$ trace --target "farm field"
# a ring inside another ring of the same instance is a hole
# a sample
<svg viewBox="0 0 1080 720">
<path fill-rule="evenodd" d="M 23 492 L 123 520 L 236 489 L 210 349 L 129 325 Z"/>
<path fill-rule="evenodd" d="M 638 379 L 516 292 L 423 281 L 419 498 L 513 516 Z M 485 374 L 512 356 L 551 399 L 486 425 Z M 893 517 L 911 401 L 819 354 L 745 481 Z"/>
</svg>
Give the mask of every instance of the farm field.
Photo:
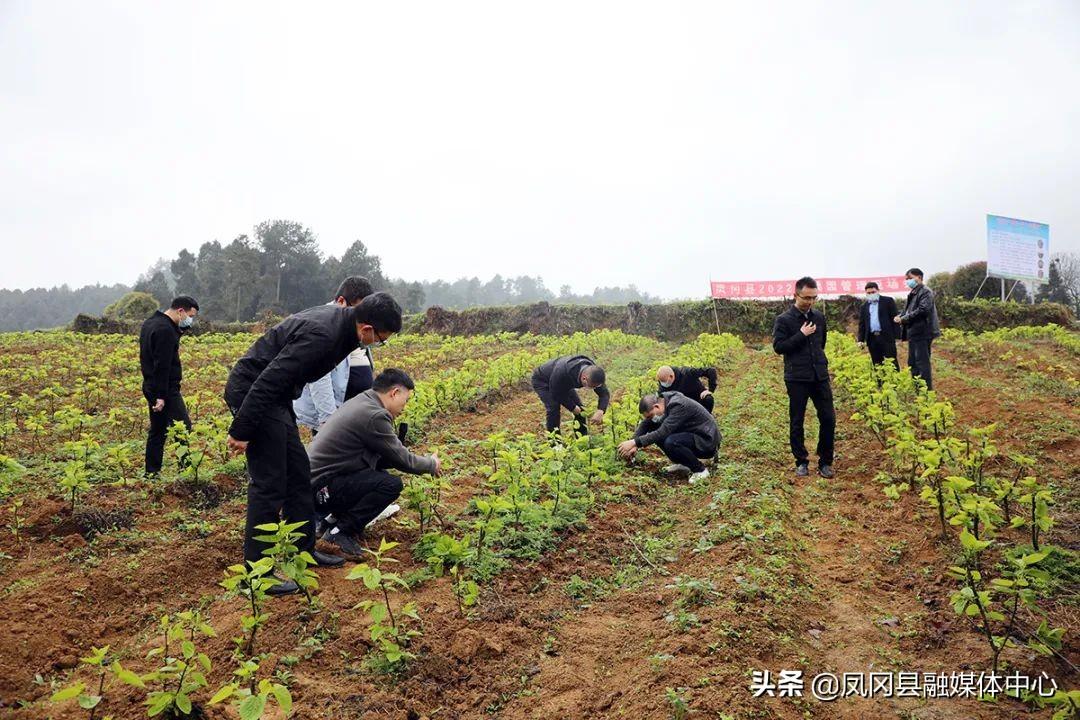
<svg viewBox="0 0 1080 720">
<path fill-rule="evenodd" d="M 268 600 L 258 608 L 221 584 L 240 556 L 245 486 L 243 461 L 226 457 L 227 411 L 220 396 L 230 365 L 255 338 L 250 335 L 201 335 L 183 340 L 184 392 L 195 426 L 184 444 L 170 443 L 162 478 L 141 478 L 146 418 L 135 337 L 57 332 L 0 334 L 0 718 L 140 718 L 150 710 L 212 718 L 259 717 L 338 718 L 1049 718 L 1068 711 L 1066 695 L 1033 700 L 850 696 L 827 703 L 812 698 L 808 680 L 818 673 L 989 673 L 1052 678 L 1062 691 L 1080 689 L 1080 333 L 1049 327 L 1011 329 L 976 335 L 950 330 L 934 347 L 935 393 L 927 395 L 904 373 L 878 376 L 850 338 L 830 333 L 831 368 L 838 413 L 836 479 L 793 477 L 781 359 L 766 345 L 724 334 L 675 345 L 611 330 L 557 337 L 512 334 L 472 337 L 402 335 L 376 351 L 376 368 L 403 367 L 419 382 L 405 414 L 414 450 L 437 449 L 449 468 L 440 478 L 406 476 L 401 512 L 370 531 L 368 565 L 320 570 L 312 595 Z M 708 481 L 692 485 L 659 472 L 666 460 L 655 452 L 640 453 L 631 466 L 615 458 L 614 444 L 631 436 L 639 399 L 660 364 L 709 365 L 719 368 L 716 414 L 724 440 Z M 552 448 L 540 434 L 544 412 L 527 382 L 533 368 L 551 356 L 587 352 L 607 369 L 613 409 L 589 439 Z M 804 697 L 754 697 L 750 689 L 755 671 L 807 673 Z M 808 446 L 817 427 L 810 412 Z"/>
</svg>

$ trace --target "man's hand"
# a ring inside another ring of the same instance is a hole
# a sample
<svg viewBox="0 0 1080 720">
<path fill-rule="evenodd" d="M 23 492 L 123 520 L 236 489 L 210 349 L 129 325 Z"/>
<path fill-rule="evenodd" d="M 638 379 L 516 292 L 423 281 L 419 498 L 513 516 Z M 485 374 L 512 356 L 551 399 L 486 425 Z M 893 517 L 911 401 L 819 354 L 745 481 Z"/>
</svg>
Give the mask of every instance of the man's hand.
<svg viewBox="0 0 1080 720">
<path fill-rule="evenodd" d="M 234 457 L 246 452 L 249 441 L 238 440 L 229 435 L 227 438 L 227 444 L 230 452 L 230 456 Z"/>
<path fill-rule="evenodd" d="M 437 452 L 433 452 L 431 456 L 435 463 L 435 469 L 432 475 L 439 476 L 441 473 L 441 461 L 437 455 Z"/>
<path fill-rule="evenodd" d="M 708 396 L 712 395 L 712 392 L 707 389 L 700 394 L 699 399 L 703 399 L 707 397 Z"/>
<path fill-rule="evenodd" d="M 902 318 L 899 314 L 894 317 L 894 323 L 898 324 L 902 324 Z"/>
<path fill-rule="evenodd" d="M 861 341 L 857 343 L 858 348 L 861 349 L 865 349 L 866 345 L 866 343 Z"/>
<path fill-rule="evenodd" d="M 620 456 L 627 459 L 632 458 L 638 449 L 635 441 L 632 439 L 623 442 L 618 445 L 617 450 Z"/>
<path fill-rule="evenodd" d="M 598 424 L 602 423 L 604 415 L 604 410 L 598 410 L 594 412 L 590 419 L 594 424 Z"/>
<path fill-rule="evenodd" d="M 801 330 L 802 334 L 807 337 L 813 334 L 816 330 L 816 324 L 812 322 L 807 322 L 802 325 Z"/>
<path fill-rule="evenodd" d="M 165 400 L 162 398 L 157 398 L 152 408 L 152 412 L 161 412 L 164 408 L 165 404 Z"/>
<path fill-rule="evenodd" d="M 575 406 L 571 411 L 573 415 L 579 415 L 583 413 L 583 408 L 579 406 Z"/>
</svg>

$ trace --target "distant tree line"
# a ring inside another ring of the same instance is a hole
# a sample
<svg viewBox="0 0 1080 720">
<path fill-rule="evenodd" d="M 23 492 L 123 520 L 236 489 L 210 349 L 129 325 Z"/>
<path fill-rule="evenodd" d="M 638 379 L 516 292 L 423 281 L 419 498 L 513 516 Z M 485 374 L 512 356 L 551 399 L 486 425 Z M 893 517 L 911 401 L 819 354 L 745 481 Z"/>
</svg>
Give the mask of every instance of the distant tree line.
<svg viewBox="0 0 1080 720">
<path fill-rule="evenodd" d="M 258 224 L 251 235 L 240 235 L 225 244 L 216 240 L 202 244 L 195 253 L 183 248 L 174 259 L 157 261 L 130 286 L 90 286 L 73 291 L 64 286 L 47 290 L 12 291 L 0 290 L 0 331 L 66 326 L 77 313 L 98 314 L 130 291 L 148 293 L 164 308 L 176 294 L 191 294 L 199 300 L 201 317 L 218 322 L 247 321 L 266 316 L 280 316 L 329 301 L 341 280 L 350 275 L 366 276 L 377 289 L 391 292 L 407 312 L 418 312 L 436 304 L 453 310 L 488 305 L 510 305 L 547 301 L 571 304 L 624 304 L 632 301 L 659 302 L 659 298 L 638 290 L 635 286 L 596 288 L 592 293 L 577 295 L 564 285 L 557 294 L 546 287 L 540 277 L 523 276 L 508 278 L 497 275 L 486 282 L 474 277 L 451 281 L 409 281 L 386 276 L 379 256 L 371 254 L 363 242 L 357 240 L 339 257 L 322 255 L 314 232 L 300 223 L 286 220 L 273 220 Z"/>
</svg>

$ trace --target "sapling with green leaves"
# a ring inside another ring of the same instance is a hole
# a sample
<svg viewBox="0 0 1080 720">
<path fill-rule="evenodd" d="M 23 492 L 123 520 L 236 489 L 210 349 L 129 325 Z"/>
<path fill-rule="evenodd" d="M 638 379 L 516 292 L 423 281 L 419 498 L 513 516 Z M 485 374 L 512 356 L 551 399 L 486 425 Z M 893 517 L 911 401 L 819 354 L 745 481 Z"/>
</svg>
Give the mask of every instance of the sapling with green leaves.
<svg viewBox="0 0 1080 720">
<path fill-rule="evenodd" d="M 14 488 L 14 481 L 26 471 L 25 467 L 9 456 L 0 454 L 0 498 L 11 498 L 11 520 L 7 527 L 12 534 L 17 545 L 21 542 L 22 519 L 20 513 L 25 501 L 16 495 Z"/>
<path fill-rule="evenodd" d="M 265 678 L 259 680 L 258 675 L 261 665 L 261 659 L 248 659 L 242 661 L 233 674 L 236 680 L 223 686 L 209 701 L 210 706 L 229 700 L 237 711 L 241 720 L 259 720 L 270 706 L 271 698 L 286 717 L 292 713 L 292 698 L 289 689 L 284 685 Z"/>
<path fill-rule="evenodd" d="M 265 556 L 271 558 L 278 572 L 286 578 L 295 582 L 303 593 L 309 607 L 313 607 L 316 601 L 313 592 L 319 588 L 318 576 L 312 568 L 317 564 L 310 552 L 299 550 L 297 543 L 305 534 L 298 529 L 306 525 L 307 521 L 288 523 L 284 521 L 277 523 L 269 523 L 256 526 L 256 530 L 263 532 L 254 538 L 269 545 L 261 552 Z"/>
<path fill-rule="evenodd" d="M 459 540 L 449 535 L 439 534 L 431 545 L 426 560 L 437 578 L 448 572 L 451 579 L 452 590 L 462 618 L 466 616 L 466 608 L 475 605 L 479 598 L 479 585 L 468 577 L 467 562 L 472 555 L 469 535 Z"/>
<path fill-rule="evenodd" d="M 1053 518 L 1049 511 L 1049 507 L 1052 501 L 1052 494 L 1049 488 L 1041 484 L 1035 476 L 1026 476 L 1020 480 L 1018 490 L 1020 494 L 1017 499 L 1020 510 L 1012 520 L 1012 526 L 1017 528 L 1026 526 L 1029 530 L 1032 548 L 1036 551 L 1040 550 L 1040 537 L 1042 532 L 1047 531 L 1053 526 Z"/>
<path fill-rule="evenodd" d="M 408 583 L 398 575 L 385 570 L 384 565 L 399 562 L 386 554 L 399 544 L 395 542 L 389 542 L 382 538 L 377 550 L 365 549 L 373 558 L 372 563 L 361 563 L 352 568 L 347 576 L 349 580 L 362 580 L 367 589 L 381 592 L 382 601 L 363 600 L 355 606 L 366 610 L 371 621 L 370 639 L 378 650 L 384 667 L 388 670 L 395 670 L 415 656 L 407 650 L 413 638 L 421 634 L 415 626 L 420 622 L 415 602 L 406 602 L 395 616 L 390 599 L 390 588 L 410 589 Z"/>
<path fill-rule="evenodd" d="M 199 612 L 185 611 L 172 616 L 164 615 L 159 622 L 163 635 L 163 642 L 161 646 L 150 651 L 147 657 L 162 657 L 162 664 L 154 671 L 142 677 L 145 682 L 160 682 L 160 689 L 150 692 L 146 700 L 148 716 L 153 717 L 160 715 L 171 718 L 192 716 L 195 706 L 192 697 L 194 693 L 207 686 L 206 674 L 210 672 L 212 667 L 209 657 L 197 649 L 195 640 L 198 635 L 212 637 L 217 635 Z"/>
<path fill-rule="evenodd" d="M 78 493 L 89 491 L 90 487 L 88 480 L 90 474 L 84 461 L 78 460 L 70 460 L 63 465 L 63 473 L 58 481 L 61 491 L 69 494 L 71 511 L 75 510 Z"/>
<path fill-rule="evenodd" d="M 237 651 L 249 656 L 254 655 L 255 641 L 258 628 L 264 625 L 270 616 L 262 611 L 267 599 L 267 591 L 279 582 L 273 575 L 274 561 L 271 557 L 263 557 L 256 561 L 247 561 L 243 564 L 232 565 L 225 572 L 225 578 L 220 583 L 229 593 L 245 598 L 249 604 L 251 612 L 241 618 L 241 630 L 247 634 L 247 640 L 242 636 L 235 639 Z"/>
<path fill-rule="evenodd" d="M 105 696 L 106 680 L 110 675 L 120 682 L 142 689 L 146 689 L 144 678 L 133 672 L 124 668 L 117 659 L 109 655 L 110 645 L 102 647 L 92 647 L 90 655 L 80 659 L 81 665 L 95 670 L 98 676 L 96 690 L 89 693 L 87 684 L 81 681 L 55 692 L 50 698 L 51 703 L 63 703 L 73 699 L 77 700 L 79 707 L 88 711 L 88 720 L 95 720 Z M 112 716 L 107 714 L 101 720 L 110 720 Z"/>
</svg>

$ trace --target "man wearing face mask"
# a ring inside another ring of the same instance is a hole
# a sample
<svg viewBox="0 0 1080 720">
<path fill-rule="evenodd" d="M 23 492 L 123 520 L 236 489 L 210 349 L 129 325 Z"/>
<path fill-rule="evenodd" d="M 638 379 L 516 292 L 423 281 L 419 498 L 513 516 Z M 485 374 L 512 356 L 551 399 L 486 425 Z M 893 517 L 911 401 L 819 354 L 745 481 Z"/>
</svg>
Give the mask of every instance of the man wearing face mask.
<svg viewBox="0 0 1080 720">
<path fill-rule="evenodd" d="M 701 459 L 716 457 L 721 439 L 721 435 L 714 417 L 698 402 L 677 391 L 646 395 L 639 401 L 639 408 L 642 418 L 634 433 L 634 438 L 621 443 L 617 449 L 622 458 L 630 459 L 639 449 L 657 444 L 672 462 L 663 472 L 688 472 L 690 485 L 710 476 Z"/>
<path fill-rule="evenodd" d="M 894 298 L 880 295 L 879 285 L 871 280 L 865 285 L 866 301 L 861 309 L 857 337 L 859 344 L 868 348 L 873 364 L 880 365 L 888 357 L 898 370 L 895 325 L 893 319 L 897 314 L 897 308 Z"/>
<path fill-rule="evenodd" d="M 715 368 L 701 368 L 661 366 L 657 372 L 658 392 L 679 392 L 687 397 L 700 403 L 708 412 L 712 413 L 715 400 L 713 394 L 717 386 L 717 372 Z M 700 382 L 704 376 L 709 384 L 707 390 Z"/>
<path fill-rule="evenodd" d="M 402 443 L 394 427 L 394 421 L 404 410 L 415 384 L 406 372 L 389 367 L 375 379 L 372 388 L 349 400 L 333 415 L 309 447 L 316 509 L 327 525 L 322 539 L 338 546 L 346 554 L 357 558 L 364 553 L 360 544 L 366 526 L 376 518 L 399 496 L 403 488 L 402 481 L 387 470 L 395 470 L 412 474 L 440 474 L 440 461 L 436 455 L 424 456 L 413 454 Z"/>
<path fill-rule="evenodd" d="M 317 434 L 320 428 L 347 398 L 346 391 L 351 381 L 351 358 L 359 353 L 367 360 L 367 347 L 359 347 L 337 365 L 331 372 L 314 382 L 305 385 L 300 397 L 293 402 L 293 407 L 298 423 L 311 429 L 313 436 Z M 352 276 L 345 279 L 341 284 L 332 303 L 342 307 L 354 307 L 374 291 L 366 278 Z M 370 376 L 370 364 L 367 369 Z"/>
<path fill-rule="evenodd" d="M 320 565 L 340 565 L 344 559 L 314 551 L 314 514 L 309 458 L 301 442 L 291 404 L 301 393 L 304 385 L 325 376 L 355 348 L 380 342 L 402 329 L 402 308 L 386 293 L 369 294 L 355 308 L 325 305 L 298 312 L 267 331 L 232 368 L 225 389 L 225 399 L 234 417 L 226 440 L 233 455 L 246 452 L 249 476 L 247 516 L 244 545 L 245 561 L 258 561 L 267 545 L 256 539 L 258 525 L 283 520 L 290 522 L 306 521 L 300 529 L 305 535 L 297 544 L 300 551 L 309 551 Z M 267 591 L 274 596 L 298 591 L 294 581 L 282 581 Z"/>
<path fill-rule="evenodd" d="M 908 365 L 913 376 L 921 378 L 925 381 L 928 390 L 932 390 L 931 346 L 933 340 L 940 335 L 940 325 L 932 291 L 923 284 L 923 272 L 918 268 L 912 268 L 906 272 L 906 283 L 910 290 L 903 313 L 895 315 L 894 322 L 902 328 L 902 339 L 908 341 Z"/>
<path fill-rule="evenodd" d="M 181 330 L 190 328 L 199 310 L 198 303 L 190 296 L 183 295 L 175 298 L 167 311 L 157 311 L 142 324 L 140 332 L 140 363 L 143 380 L 142 391 L 148 403 L 150 423 L 145 450 L 145 472 L 147 476 L 159 474 L 163 463 L 164 448 L 168 429 L 175 421 L 182 422 L 190 431 L 191 423 L 181 391 L 182 369 L 179 352 Z"/>
<path fill-rule="evenodd" d="M 826 319 L 822 313 L 813 309 L 818 297 L 817 283 L 812 277 L 803 277 L 796 282 L 793 306 L 776 318 L 773 331 L 773 350 L 784 357 L 784 378 L 789 398 L 789 430 L 791 450 L 795 458 L 797 476 L 804 477 L 809 474 L 809 462 L 804 440 L 804 423 L 807 400 L 813 400 L 819 422 L 819 436 L 817 448 L 819 474 L 827 479 L 835 476 L 832 466 L 834 453 L 835 415 L 827 362 L 824 351 L 827 339 Z"/>
<path fill-rule="evenodd" d="M 559 357 L 549 361 L 535 370 L 532 377 L 532 386 L 544 405 L 546 414 L 545 427 L 549 433 L 559 428 L 561 419 L 561 408 L 564 407 L 572 412 L 577 423 L 578 435 L 587 435 L 588 431 L 581 399 L 575 390 L 583 387 L 593 389 L 598 397 L 598 408 L 591 418 L 594 423 L 600 423 L 610 401 L 610 394 L 605 385 L 606 377 L 604 370 L 591 359 L 583 355 Z"/>
</svg>

